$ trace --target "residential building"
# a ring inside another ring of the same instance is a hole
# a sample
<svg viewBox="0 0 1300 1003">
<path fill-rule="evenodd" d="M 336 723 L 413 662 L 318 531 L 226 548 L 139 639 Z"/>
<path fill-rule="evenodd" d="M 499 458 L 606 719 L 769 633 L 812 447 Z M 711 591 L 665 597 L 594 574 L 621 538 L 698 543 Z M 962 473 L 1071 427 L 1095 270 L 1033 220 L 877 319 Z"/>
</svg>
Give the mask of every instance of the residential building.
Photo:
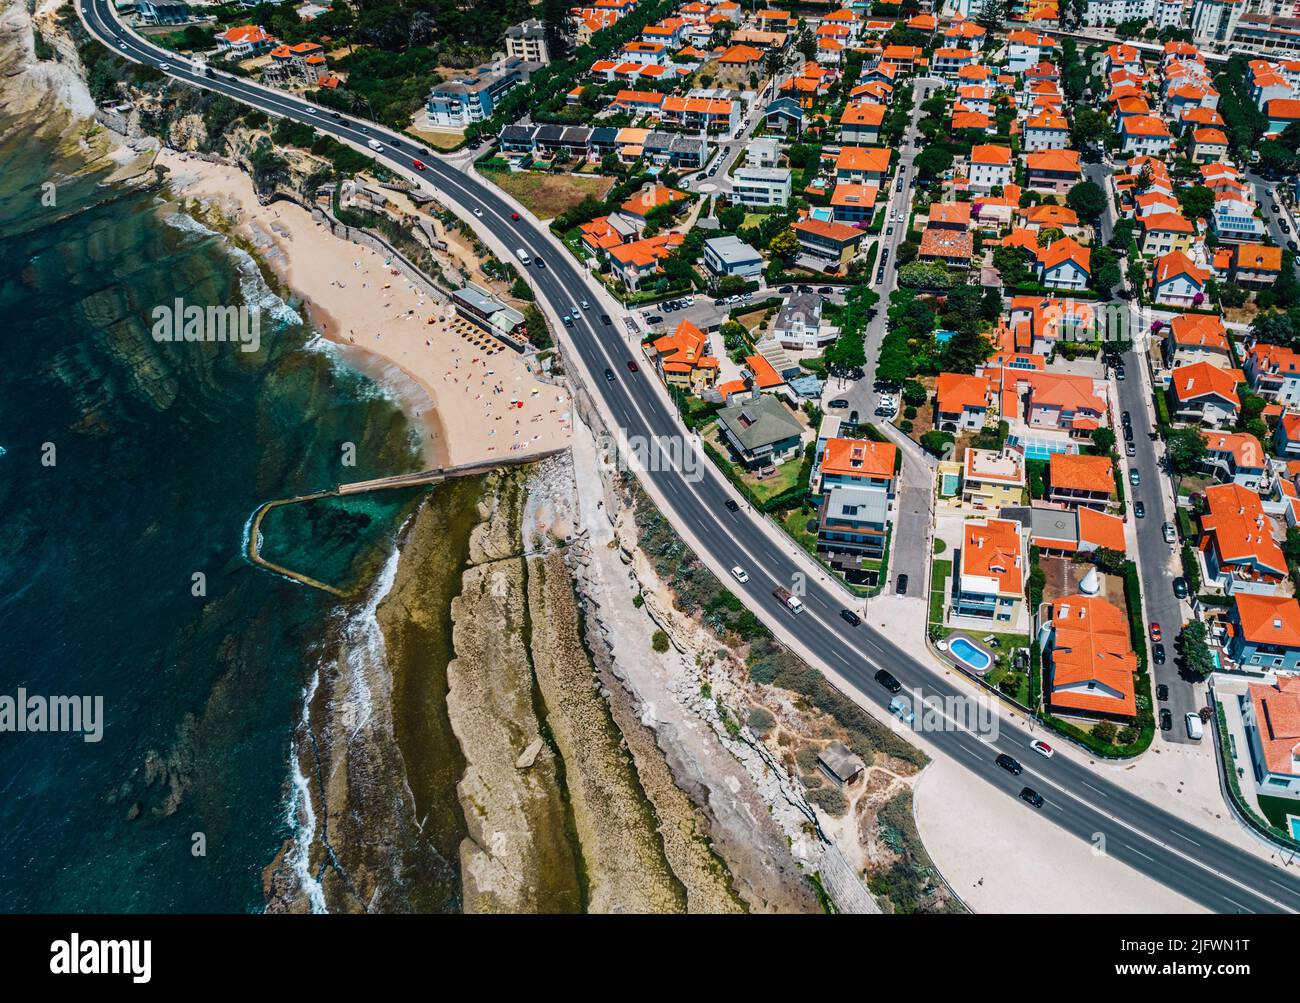
<svg viewBox="0 0 1300 1003">
<path fill-rule="evenodd" d="M 1048 484 L 1048 501 L 1070 507 L 1087 507 L 1105 511 L 1115 494 L 1114 465 L 1109 457 L 1053 452 L 1049 459 Z"/>
<path fill-rule="evenodd" d="M 1141 237 L 1140 248 L 1143 254 L 1150 257 L 1156 257 L 1178 251 L 1185 254 L 1191 250 L 1195 231 L 1192 224 L 1178 212 L 1153 212 L 1139 218 Z"/>
<path fill-rule="evenodd" d="M 533 18 L 507 28 L 505 36 L 506 55 L 523 61 L 544 64 L 550 63 L 550 54 L 546 38 L 546 30 L 540 20 Z"/>
<path fill-rule="evenodd" d="M 1031 153 L 1042 151 L 1066 149 L 1070 144 L 1069 124 L 1063 115 L 1053 110 L 1047 110 L 1031 116 L 1024 122 L 1022 131 L 1023 149 Z M 1035 187 L 1031 176 L 1029 187 Z"/>
<path fill-rule="evenodd" d="M 1201 305 L 1205 298 L 1206 284 L 1210 277 L 1209 271 L 1194 264 L 1186 254 L 1180 251 L 1172 251 L 1156 259 L 1151 275 L 1152 295 L 1155 302 L 1164 305 L 1183 308 Z"/>
<path fill-rule="evenodd" d="M 803 252 L 834 267 L 841 267 L 853 257 L 863 236 L 862 229 L 846 224 L 812 218 L 796 222 L 792 227 Z"/>
<path fill-rule="evenodd" d="M 773 395 L 763 394 L 757 398 L 726 406 L 717 412 L 717 420 L 722 435 L 745 466 L 755 468 L 781 464 L 799 454 L 803 427 L 785 405 Z"/>
<path fill-rule="evenodd" d="M 1300 403 L 1300 354 L 1288 347 L 1257 342 L 1247 352 L 1243 367 L 1246 380 L 1257 395 L 1267 400 L 1289 405 Z"/>
<path fill-rule="evenodd" d="M 1026 158 L 1027 176 L 1027 187 L 1032 190 L 1062 194 L 1066 193 L 1083 179 L 1079 152 L 1071 149 L 1050 148 L 1028 153 Z"/>
<path fill-rule="evenodd" d="M 1272 595 L 1276 587 L 1287 575 L 1287 564 L 1282 551 L 1272 534 L 1272 523 L 1264 510 L 1260 496 L 1253 491 L 1234 483 L 1209 487 L 1205 493 L 1207 512 L 1201 516 L 1201 534 L 1198 545 L 1204 559 L 1207 581 L 1218 586 L 1229 595 L 1244 593 Z"/>
<path fill-rule="evenodd" d="M 1281 676 L 1271 683 L 1250 683 L 1245 694 L 1238 697 L 1242 721 L 1249 748 L 1256 794 L 1272 798 L 1300 799 L 1300 678 L 1293 676 Z M 1300 815 L 1300 806 L 1293 814 Z"/>
<path fill-rule="evenodd" d="M 962 503 L 978 510 L 995 512 L 1021 503 L 1026 482 L 1023 453 L 1010 449 L 999 451 L 966 447 L 962 470 L 961 493 Z"/>
<path fill-rule="evenodd" d="M 1202 461 L 1202 467 L 1227 481 L 1257 492 L 1266 486 L 1268 478 L 1268 457 L 1262 445 L 1253 434 L 1242 432 L 1225 432 L 1204 430 L 1201 434 L 1207 448 L 1207 455 Z"/>
<path fill-rule="evenodd" d="M 1227 424 L 1235 424 L 1240 402 L 1236 387 L 1245 379 L 1240 371 L 1222 369 L 1207 362 L 1201 362 L 1175 369 L 1171 372 L 1169 388 L 1173 415 L 1177 420 L 1198 423 L 1214 428 Z"/>
<path fill-rule="evenodd" d="M 491 117 L 499 100 L 513 88 L 526 82 L 535 65 L 518 59 L 506 59 L 494 64 L 486 64 L 459 76 L 435 85 L 430 92 L 425 104 L 429 120 L 432 125 L 453 128 L 463 128 L 472 123 L 483 121 Z"/>
<path fill-rule="evenodd" d="M 1026 558 L 1021 524 L 1015 521 L 991 518 L 969 520 L 965 523 L 955 579 L 953 614 L 1003 622 L 1014 621 L 1022 607 L 1026 572 Z"/>
<path fill-rule="evenodd" d="M 276 43 L 276 39 L 270 35 L 259 25 L 244 25 L 234 27 L 217 34 L 215 38 L 219 52 L 226 54 L 231 58 L 243 60 L 268 50 Z"/>
<path fill-rule="evenodd" d="M 652 343 L 650 351 L 660 374 L 666 384 L 696 393 L 716 383 L 719 369 L 719 359 L 708 354 L 708 338 L 697 326 L 683 319 L 673 334 L 661 337 Z"/>
<path fill-rule="evenodd" d="M 983 144 L 972 147 L 969 162 L 969 181 L 971 189 L 981 192 L 989 192 L 994 188 L 1007 186 L 1013 180 L 1013 166 L 1011 150 L 1007 147 Z"/>
<path fill-rule="evenodd" d="M 1172 369 L 1203 362 L 1225 369 L 1232 368 L 1232 357 L 1226 331 L 1221 318 L 1210 314 L 1179 314 L 1170 321 L 1164 347 L 1166 366 Z"/>
<path fill-rule="evenodd" d="M 870 184 L 881 187 L 888 177 L 891 153 L 886 147 L 843 146 L 837 156 L 834 168 L 837 181 Z"/>
<path fill-rule="evenodd" d="M 1168 128 L 1163 120 L 1149 115 L 1134 115 L 1125 117 L 1119 126 L 1121 149 L 1126 153 L 1154 156 L 1161 156 L 1168 150 L 1172 142 L 1172 137 Z"/>
<path fill-rule="evenodd" d="M 1090 249 L 1081 245 L 1071 237 L 1061 237 L 1045 247 L 1038 248 L 1036 254 L 1039 279 L 1044 285 L 1059 289 L 1080 290 L 1086 288 L 1090 278 Z"/>
<path fill-rule="evenodd" d="M 791 170 L 787 168 L 764 168 L 742 167 L 733 172 L 732 198 L 747 207 L 786 206 L 791 194 Z"/>
<path fill-rule="evenodd" d="M 839 330 L 822 324 L 822 297 L 816 292 L 796 292 L 785 301 L 778 311 L 773 328 L 773 335 L 782 347 L 797 350 L 814 349 L 835 340 Z"/>
<path fill-rule="evenodd" d="M 1230 636 L 1226 649 L 1228 655 L 1240 668 L 1292 673 L 1300 671 L 1300 606 L 1294 597 L 1242 593 L 1234 595 L 1234 604 L 1229 613 Z"/>
<path fill-rule="evenodd" d="M 1049 709 L 1058 714 L 1126 720 L 1134 717 L 1137 713 L 1135 676 L 1138 666 L 1137 655 L 1132 649 L 1129 623 L 1124 612 L 1103 597 L 1074 594 L 1048 605 L 1048 616 L 1041 622 L 1039 637 L 1042 653 L 1042 670 Z"/>
<path fill-rule="evenodd" d="M 831 194 L 831 208 L 835 222 L 850 224 L 865 224 L 871 221 L 879 192 L 876 186 L 857 183 L 837 183 Z"/>
<path fill-rule="evenodd" d="M 881 126 L 887 109 L 883 104 L 860 102 L 854 102 L 846 106 L 839 123 L 839 137 L 842 144 L 873 145 L 879 142 Z"/>
<path fill-rule="evenodd" d="M 704 263 L 711 273 L 717 277 L 736 276 L 748 279 L 758 277 L 762 272 L 763 260 L 759 252 L 733 234 L 709 239 L 704 242 Z"/>
<path fill-rule="evenodd" d="M 1229 276 L 1230 280 L 1246 288 L 1255 289 L 1267 288 L 1277 281 L 1281 274 L 1282 264 L 1282 248 L 1251 242 L 1244 242 L 1233 245 L 1230 250 L 1232 255 Z"/>
<path fill-rule="evenodd" d="M 887 543 L 888 516 L 890 501 L 895 495 L 897 458 L 897 446 L 860 439 L 833 438 L 827 441 L 814 472 L 813 494 L 820 498 L 818 548 L 834 553 L 846 553 L 875 558 L 883 556 Z"/>
<path fill-rule="evenodd" d="M 982 377 L 950 373 L 940 373 L 936 387 L 935 427 L 941 430 L 956 433 L 967 430 L 979 430 L 985 425 L 991 404 L 991 394 L 988 380 Z"/>
</svg>

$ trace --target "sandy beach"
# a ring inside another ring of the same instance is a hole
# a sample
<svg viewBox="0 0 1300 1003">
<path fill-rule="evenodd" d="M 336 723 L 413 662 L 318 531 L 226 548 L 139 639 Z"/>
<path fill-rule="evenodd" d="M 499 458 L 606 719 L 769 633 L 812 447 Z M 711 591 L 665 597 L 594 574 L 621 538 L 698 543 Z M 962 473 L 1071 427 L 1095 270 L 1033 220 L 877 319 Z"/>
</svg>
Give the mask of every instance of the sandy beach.
<svg viewBox="0 0 1300 1003">
<path fill-rule="evenodd" d="M 170 171 L 169 184 L 177 198 L 213 203 L 301 301 L 315 330 L 342 348 L 347 361 L 385 384 L 414 420 L 421 421 L 430 466 L 533 454 L 568 445 L 572 436 L 570 403 L 566 390 L 534 378 L 520 356 L 458 318 L 448 303 L 432 298 L 387 264 L 383 254 L 333 236 L 301 207 L 285 202 L 259 206 L 249 178 L 239 170 L 163 149 L 157 160 Z"/>
</svg>

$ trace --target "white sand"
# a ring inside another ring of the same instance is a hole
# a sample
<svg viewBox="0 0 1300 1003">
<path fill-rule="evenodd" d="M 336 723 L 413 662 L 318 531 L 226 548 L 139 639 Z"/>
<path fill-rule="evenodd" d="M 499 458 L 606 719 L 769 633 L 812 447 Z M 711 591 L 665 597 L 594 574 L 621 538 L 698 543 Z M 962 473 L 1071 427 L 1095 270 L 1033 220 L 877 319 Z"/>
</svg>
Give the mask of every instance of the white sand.
<svg viewBox="0 0 1300 1003">
<path fill-rule="evenodd" d="M 410 394 L 410 387 L 394 386 L 395 395 L 424 426 L 430 465 L 463 463 L 533 454 L 568 445 L 572 434 L 569 396 L 565 390 L 534 378 L 519 355 L 483 334 L 478 343 L 497 349 L 490 355 L 461 334 L 451 306 L 431 298 L 400 274 L 394 274 L 380 253 L 333 236 L 305 210 L 288 202 L 259 206 L 249 179 L 242 171 L 164 150 L 157 161 L 169 169 L 171 187 L 178 197 L 216 203 L 241 236 L 258 246 L 262 257 L 303 302 L 312 325 L 331 341 L 363 351 L 350 360 L 369 375 L 393 382 L 393 365 L 418 385 L 423 394 Z"/>
</svg>

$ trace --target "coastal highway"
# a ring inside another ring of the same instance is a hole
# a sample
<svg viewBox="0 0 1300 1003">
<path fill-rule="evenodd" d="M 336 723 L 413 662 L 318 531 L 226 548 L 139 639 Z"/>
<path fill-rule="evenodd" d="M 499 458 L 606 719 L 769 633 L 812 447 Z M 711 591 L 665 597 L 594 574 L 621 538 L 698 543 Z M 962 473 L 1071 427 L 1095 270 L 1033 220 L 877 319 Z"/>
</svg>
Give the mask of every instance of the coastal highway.
<svg viewBox="0 0 1300 1003">
<path fill-rule="evenodd" d="M 1090 844 L 1104 836 L 1104 851 L 1217 913 L 1300 911 L 1300 867 L 1284 868 L 1154 806 L 1067 755 L 1044 759 L 1029 749 L 1030 731 L 1004 718 L 993 736 L 977 733 L 956 722 L 924 730 L 925 741 L 1013 799 L 1028 784 L 1046 800 L 1040 810 L 1018 801 L 1006 810 L 1038 813 Z M 735 586 L 742 599 L 768 623 L 780 625 L 818 659 L 882 709 L 891 696 L 872 679 L 877 669 L 888 668 L 911 691 L 929 699 L 967 701 L 971 692 L 937 668 L 914 659 L 866 622 L 853 628 L 838 616 L 845 599 L 765 531 L 744 505 L 730 513 L 723 504 L 735 494 L 710 463 L 693 479 L 674 466 L 638 473 L 653 484 L 674 525 L 688 529 L 714 567 L 743 566 L 751 575 L 748 587 Z M 375 157 L 394 169 L 436 185 L 441 201 L 509 248 L 523 247 L 544 257 L 547 267 L 527 269 L 539 295 L 556 314 L 565 313 L 582 297 L 598 303 L 581 269 L 525 219 L 512 220 L 512 210 L 494 187 L 422 150 L 415 154 L 429 166 L 421 175 L 411 170 L 412 140 L 348 118 L 339 121 L 304 100 L 235 77 L 201 75 L 174 54 L 152 46 L 126 31 L 105 0 L 76 0 L 83 21 L 104 44 L 135 61 L 151 65 L 170 64 L 171 77 L 224 94 L 266 112 L 310 124 L 321 131 L 359 144 L 377 138 L 386 149 Z M 587 384 L 627 435 L 660 436 L 679 443 L 685 434 L 665 396 L 651 384 L 652 374 L 627 370 L 631 352 L 616 329 L 604 325 L 595 311 L 580 311 L 574 328 L 562 330 L 588 372 Z M 805 612 L 794 617 L 770 592 L 806 573 Z M 1024 776 L 1014 777 L 993 763 L 1003 751 L 1023 763 Z"/>
</svg>

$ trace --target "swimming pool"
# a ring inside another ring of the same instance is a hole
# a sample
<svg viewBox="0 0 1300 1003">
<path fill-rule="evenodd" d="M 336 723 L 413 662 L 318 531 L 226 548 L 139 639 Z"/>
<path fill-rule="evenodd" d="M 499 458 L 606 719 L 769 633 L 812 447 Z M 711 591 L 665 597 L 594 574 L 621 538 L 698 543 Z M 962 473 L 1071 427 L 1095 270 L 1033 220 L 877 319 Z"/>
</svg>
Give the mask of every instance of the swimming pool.
<svg viewBox="0 0 1300 1003">
<path fill-rule="evenodd" d="M 1069 454 L 1078 452 L 1077 445 L 1065 441 L 1053 439 L 1033 439 L 1017 436 L 1009 436 L 1007 445 L 1021 449 L 1026 459 L 1047 461 L 1053 453 Z"/>
<path fill-rule="evenodd" d="M 949 650 L 957 659 L 977 673 L 982 673 L 988 669 L 992 662 L 991 656 L 963 636 L 957 636 L 950 641 Z"/>
<path fill-rule="evenodd" d="M 945 497 L 950 497 L 957 494 L 960 486 L 960 475 L 956 473 L 943 473 L 942 478 L 941 495 Z"/>
<path fill-rule="evenodd" d="M 1288 815 L 1288 820 L 1291 836 L 1300 841 L 1300 817 Z"/>
</svg>

